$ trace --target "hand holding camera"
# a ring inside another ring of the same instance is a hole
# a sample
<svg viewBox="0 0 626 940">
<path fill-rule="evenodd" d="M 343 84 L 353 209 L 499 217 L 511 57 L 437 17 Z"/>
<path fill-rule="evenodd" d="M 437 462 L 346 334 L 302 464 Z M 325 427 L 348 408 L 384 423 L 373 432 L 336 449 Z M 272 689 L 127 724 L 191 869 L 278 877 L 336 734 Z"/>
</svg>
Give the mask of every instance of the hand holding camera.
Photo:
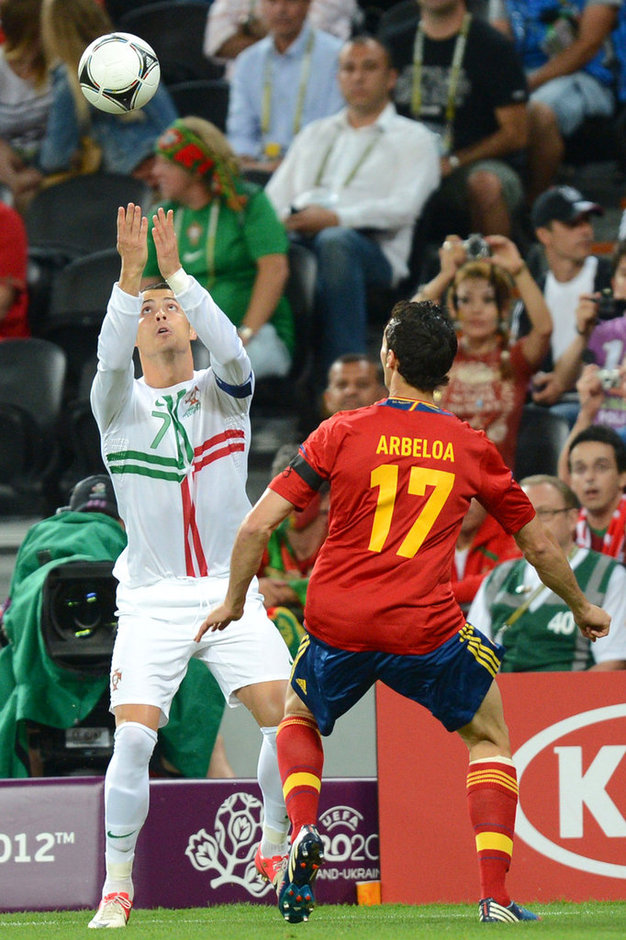
<svg viewBox="0 0 626 940">
<path fill-rule="evenodd" d="M 587 339 L 598 321 L 598 304 L 599 294 L 581 294 L 575 313 L 576 321 L 576 332 Z"/>
</svg>

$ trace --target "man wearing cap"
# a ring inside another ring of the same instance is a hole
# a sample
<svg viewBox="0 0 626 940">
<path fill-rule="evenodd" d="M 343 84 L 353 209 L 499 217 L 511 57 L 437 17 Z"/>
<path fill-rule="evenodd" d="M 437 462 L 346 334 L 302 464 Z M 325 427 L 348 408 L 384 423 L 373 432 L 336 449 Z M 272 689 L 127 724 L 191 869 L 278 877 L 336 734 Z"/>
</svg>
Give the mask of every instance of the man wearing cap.
<svg viewBox="0 0 626 940">
<path fill-rule="evenodd" d="M 538 404 L 550 406 L 554 412 L 565 417 L 571 425 L 575 421 L 579 405 L 573 386 L 565 381 L 561 358 L 576 336 L 577 323 L 575 312 L 581 296 L 591 294 L 610 286 L 610 262 L 608 258 L 598 258 L 591 253 L 593 238 L 592 216 L 604 213 L 601 206 L 587 199 L 575 188 L 568 186 L 557 186 L 545 191 L 533 204 L 531 216 L 536 235 L 544 250 L 548 270 L 537 277 L 552 317 L 553 325 L 550 351 L 541 371 L 534 378 L 533 400 Z M 523 334 L 527 329 L 523 314 L 519 332 Z"/>
<path fill-rule="evenodd" d="M 11 581 L 9 597 L 0 611 L 0 627 L 11 642 L 0 654 L 0 778 L 49 775 L 56 767 L 46 767 L 25 731 L 28 722 L 67 729 L 88 718 L 107 688 L 109 675 L 77 670 L 74 675 L 52 661 L 41 635 L 43 597 L 48 574 L 59 565 L 77 564 L 83 574 L 90 563 L 116 560 L 126 545 L 126 537 L 111 479 L 106 473 L 79 480 L 71 491 L 69 504 L 31 527 L 19 548 Z M 159 736 L 158 765 L 188 778 L 226 775 L 215 772 L 212 754 L 224 708 L 224 699 L 217 683 L 201 663 L 194 662 L 176 696 L 172 720 Z M 89 653 L 89 639 L 84 637 L 85 654 Z M 193 722 L 183 721 L 193 709 Z M 86 581 L 89 590 L 99 582 Z"/>
<path fill-rule="evenodd" d="M 106 475 L 96 475 L 80 481 L 73 490 L 69 504 L 31 527 L 20 545 L 10 583 L 9 596 L 0 612 L 0 627 L 5 645 L 0 651 L 0 777 L 21 778 L 41 774 L 40 760 L 27 735 L 27 722 L 35 722 L 58 728 L 69 728 L 85 719 L 93 710 L 106 688 L 106 676 L 81 676 L 58 666 L 49 655 L 41 631 L 43 593 L 48 574 L 62 564 L 73 562 L 114 561 L 126 545 L 126 536 L 119 520 L 115 498 L 110 480 Z"/>
<path fill-rule="evenodd" d="M 337 112 L 344 102 L 336 80 L 338 55 L 342 44 L 340 39 L 310 25 L 307 19 L 311 0 L 260 0 L 260 14 L 268 33 L 263 39 L 241 52 L 235 63 L 231 83 L 227 121 L 227 135 L 234 150 L 242 159 L 244 166 L 271 172 L 279 163 L 295 135 L 312 121 Z"/>
</svg>

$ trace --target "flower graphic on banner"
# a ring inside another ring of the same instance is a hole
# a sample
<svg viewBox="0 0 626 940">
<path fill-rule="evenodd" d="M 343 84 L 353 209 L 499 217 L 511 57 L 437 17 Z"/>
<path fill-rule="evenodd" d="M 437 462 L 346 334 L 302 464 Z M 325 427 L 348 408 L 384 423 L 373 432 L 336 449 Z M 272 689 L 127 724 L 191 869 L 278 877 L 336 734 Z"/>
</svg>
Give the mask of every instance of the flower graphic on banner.
<svg viewBox="0 0 626 940">
<path fill-rule="evenodd" d="M 254 855 L 262 834 L 262 803 L 250 793 L 239 792 L 231 795 L 220 805 L 215 817 L 214 834 L 210 834 L 203 828 L 190 837 L 185 853 L 196 871 L 217 871 L 217 876 L 211 880 L 211 887 L 216 888 L 226 884 L 238 884 L 255 897 L 263 897 L 271 888 L 271 884 L 261 880 L 254 864 Z"/>
</svg>

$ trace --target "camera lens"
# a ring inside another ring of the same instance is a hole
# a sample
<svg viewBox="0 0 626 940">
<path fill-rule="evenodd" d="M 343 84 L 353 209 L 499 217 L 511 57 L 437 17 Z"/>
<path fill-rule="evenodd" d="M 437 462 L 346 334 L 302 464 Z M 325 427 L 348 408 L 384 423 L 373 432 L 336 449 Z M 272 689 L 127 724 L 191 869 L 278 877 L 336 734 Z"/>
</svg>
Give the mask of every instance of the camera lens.
<svg viewBox="0 0 626 940">
<path fill-rule="evenodd" d="M 68 585 L 58 593 L 54 607 L 54 621 L 59 635 L 66 638 L 73 637 L 80 639 L 90 637 L 103 625 L 114 628 L 115 624 L 107 615 L 107 611 L 112 612 L 115 608 L 113 596 L 109 597 L 101 597 L 99 592 L 85 589 L 84 585 L 77 583 Z"/>
</svg>

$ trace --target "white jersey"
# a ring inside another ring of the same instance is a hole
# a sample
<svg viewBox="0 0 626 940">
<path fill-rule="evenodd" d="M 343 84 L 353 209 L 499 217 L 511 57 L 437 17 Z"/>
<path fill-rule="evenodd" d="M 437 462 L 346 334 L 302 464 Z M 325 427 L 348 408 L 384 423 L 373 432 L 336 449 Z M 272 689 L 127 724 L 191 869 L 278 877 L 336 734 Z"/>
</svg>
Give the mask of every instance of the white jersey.
<svg viewBox="0 0 626 940">
<path fill-rule="evenodd" d="M 98 342 L 98 371 L 92 387 L 91 404 L 101 435 L 103 456 L 114 485 L 120 514 L 126 526 L 128 545 L 116 563 L 114 573 L 121 583 L 135 588 L 166 578 L 228 577 L 231 550 L 239 524 L 251 506 L 245 490 L 250 433 L 249 411 L 253 387 L 250 362 L 234 326 L 202 287 L 191 277 L 189 287 L 176 296 L 194 329 L 211 354 L 211 367 L 194 373 L 192 379 L 169 388 L 152 388 L 142 379 L 135 379 L 132 358 L 142 300 L 114 286 Z"/>
</svg>

